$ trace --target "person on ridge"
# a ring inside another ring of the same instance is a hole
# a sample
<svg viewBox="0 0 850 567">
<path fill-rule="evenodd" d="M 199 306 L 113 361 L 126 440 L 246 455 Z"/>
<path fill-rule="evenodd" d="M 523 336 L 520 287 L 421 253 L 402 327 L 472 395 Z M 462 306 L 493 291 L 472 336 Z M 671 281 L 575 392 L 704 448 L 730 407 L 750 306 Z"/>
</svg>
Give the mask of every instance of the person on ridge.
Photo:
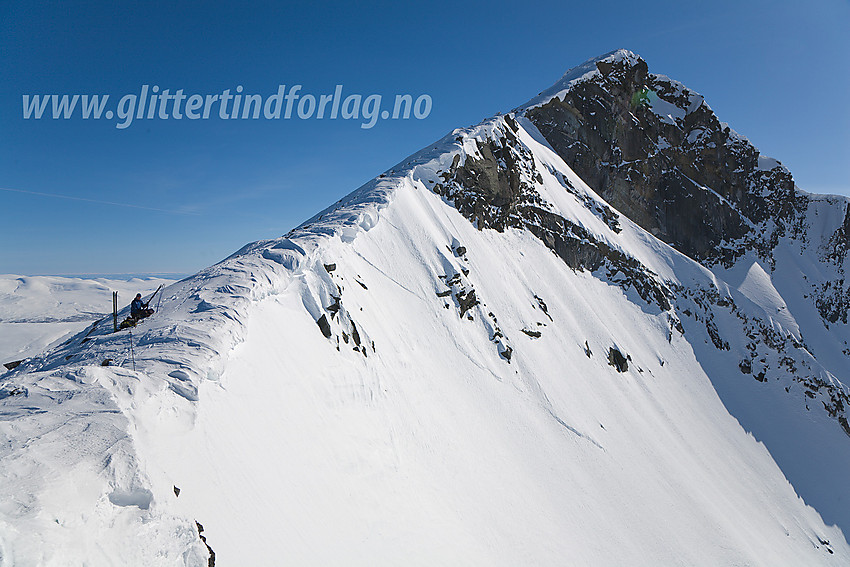
<svg viewBox="0 0 850 567">
<path fill-rule="evenodd" d="M 130 314 L 131 318 L 136 319 L 141 319 L 149 316 L 153 313 L 153 309 L 148 308 L 148 304 L 143 302 L 140 292 L 131 303 L 131 309 Z"/>
</svg>

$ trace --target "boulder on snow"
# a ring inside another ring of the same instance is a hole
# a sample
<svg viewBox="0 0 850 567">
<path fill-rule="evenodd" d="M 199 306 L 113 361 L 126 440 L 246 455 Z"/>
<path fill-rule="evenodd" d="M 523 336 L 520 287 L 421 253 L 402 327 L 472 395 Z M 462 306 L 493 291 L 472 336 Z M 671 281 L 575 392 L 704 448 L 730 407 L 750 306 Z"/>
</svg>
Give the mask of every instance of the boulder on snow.
<svg viewBox="0 0 850 567">
<path fill-rule="evenodd" d="M 318 325 L 322 333 L 326 338 L 330 338 L 332 333 L 329 323 L 325 314 L 323 314 L 317 321 L 317 325 Z"/>
<path fill-rule="evenodd" d="M 617 371 L 622 373 L 628 371 L 628 360 L 618 348 L 610 346 L 608 356 L 608 364 L 616 369 Z"/>
</svg>

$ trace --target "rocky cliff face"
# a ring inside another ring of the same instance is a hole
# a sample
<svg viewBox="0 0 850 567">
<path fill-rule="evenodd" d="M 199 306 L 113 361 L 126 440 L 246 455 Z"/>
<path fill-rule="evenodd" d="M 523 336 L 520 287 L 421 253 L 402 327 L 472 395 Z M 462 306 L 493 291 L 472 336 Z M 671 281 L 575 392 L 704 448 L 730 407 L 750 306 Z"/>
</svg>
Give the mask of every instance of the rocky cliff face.
<svg viewBox="0 0 850 567">
<path fill-rule="evenodd" d="M 805 210 L 808 199 L 796 190 L 791 174 L 777 162 L 763 159 L 755 147 L 720 121 L 700 95 L 665 76 L 649 73 L 646 62 L 636 56 L 628 54 L 595 63 L 597 72 L 545 103 L 527 110 L 526 114 L 561 157 L 606 201 L 647 230 L 684 253 L 700 261 L 732 261 L 742 251 L 722 244 L 746 237 L 769 253 L 772 235 L 759 235 L 758 225 L 770 219 L 776 222 L 778 231 L 790 229 Z"/>
<path fill-rule="evenodd" d="M 846 322 L 850 300 L 845 264 L 850 222 L 850 204 L 840 199 L 827 199 L 834 214 L 842 214 L 843 220 L 835 231 L 821 239 L 812 223 L 824 200 L 798 190 L 790 172 L 776 160 L 765 157 L 746 139 L 721 122 L 700 95 L 666 76 L 650 73 L 644 59 L 624 50 L 594 62 L 592 70 L 547 101 L 522 110 L 569 166 L 613 207 L 668 244 L 704 264 L 729 267 L 748 251 L 754 251 L 765 263 L 774 264 L 773 252 L 781 239 L 788 237 L 801 248 L 815 247 L 821 260 L 834 266 L 834 272 L 813 286 L 810 294 L 822 318 L 829 323 Z"/>
</svg>

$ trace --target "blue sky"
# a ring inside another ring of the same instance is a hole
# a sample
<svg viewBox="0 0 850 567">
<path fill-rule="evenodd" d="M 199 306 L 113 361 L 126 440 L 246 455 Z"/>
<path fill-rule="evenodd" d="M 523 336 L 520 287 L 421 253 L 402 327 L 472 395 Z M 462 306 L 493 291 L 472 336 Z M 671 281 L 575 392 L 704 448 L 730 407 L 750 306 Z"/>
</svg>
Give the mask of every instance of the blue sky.
<svg viewBox="0 0 850 567">
<path fill-rule="evenodd" d="M 766 153 L 788 165 L 803 190 L 850 194 L 850 66 L 850 3 L 844 1 L 780 2 L 430 2 L 426 3 L 140 2 L 33 3 L 11 0 L 0 5 L 0 189 L 0 273 L 37 274 L 131 273 L 192 273 L 223 258 L 250 241 L 278 236 L 447 132 L 517 106 L 552 84 L 570 67 L 621 46 L 644 56 L 653 72 L 667 74 L 703 94 L 717 114 Z M 430 95 L 434 106 L 426 119 L 378 121 L 372 129 L 360 128 L 362 120 L 142 120 L 117 130 L 115 120 L 23 120 L 22 94 L 108 94 L 113 102 L 145 84 L 209 95 L 242 85 L 245 93 L 272 94 L 280 84 L 302 84 L 304 93 L 325 94 L 341 83 L 346 93 L 381 94 L 387 101 L 397 94 Z"/>
</svg>

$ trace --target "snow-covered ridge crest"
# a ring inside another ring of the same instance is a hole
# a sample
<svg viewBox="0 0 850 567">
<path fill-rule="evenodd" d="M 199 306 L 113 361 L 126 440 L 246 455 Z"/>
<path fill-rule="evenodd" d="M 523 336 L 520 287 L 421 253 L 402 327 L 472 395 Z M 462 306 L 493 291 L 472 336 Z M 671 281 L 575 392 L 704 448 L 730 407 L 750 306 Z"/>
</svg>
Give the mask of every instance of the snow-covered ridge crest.
<svg viewBox="0 0 850 567">
<path fill-rule="evenodd" d="M 579 65 L 570 69 L 553 85 L 523 105 L 513 110 L 517 113 L 546 103 L 556 97 L 560 97 L 575 84 L 599 73 L 597 63 L 601 62 L 608 63 L 623 62 L 629 64 L 635 64 L 642 60 L 639 56 L 626 49 L 618 49 L 603 55 L 591 58 Z"/>
<path fill-rule="evenodd" d="M 179 437 L 194 428 L 202 381 L 219 381 L 231 352 L 243 342 L 252 306 L 303 282 L 302 301 L 315 323 L 333 304 L 338 290 L 327 274 L 334 269 L 323 255 L 329 241 L 350 243 L 361 233 L 374 228 L 399 187 L 423 188 L 462 151 L 455 132 L 370 182 L 279 239 L 251 243 L 219 263 L 162 290 L 155 315 L 141 322 L 135 329 L 112 333 L 112 316 L 101 319 L 50 352 L 27 360 L 2 378 L 0 432 L 7 440 L 22 435 L 30 441 L 5 445 L 2 452 L 5 474 L 28 469 L 26 494 L 35 500 L 0 516 L 0 542 L 4 557 L 18 557 L 26 532 L 34 533 L 45 549 L 38 562 L 55 560 L 51 546 L 59 545 L 63 558 L 74 560 L 55 535 L 89 541 L 83 532 L 62 530 L 63 518 L 86 518 L 81 525 L 93 535 L 117 521 L 133 523 L 133 518 L 162 527 L 150 541 L 166 558 L 176 544 L 188 565 L 201 560 L 203 548 L 194 536 L 190 520 L 173 515 L 174 503 L 161 500 L 170 490 L 165 479 L 146 467 L 162 430 Z M 93 491 L 99 512 L 91 513 L 88 502 L 63 503 L 42 496 L 56 480 L 55 462 L 68 469 L 91 469 L 92 453 L 84 450 L 59 459 L 56 445 L 46 445 L 39 459 L 28 447 L 43 437 L 39 431 L 45 427 L 59 437 L 80 435 L 79 423 L 87 424 L 85 443 L 109 447 L 93 460 L 104 459 L 108 466 L 93 465 L 94 477 L 85 477 Z M 3 501 L 18 502 L 16 484 L 3 483 Z M 352 325 L 343 305 L 334 324 Z M 91 547 L 82 544 L 79 558 L 89 557 Z M 128 550 L 133 562 L 144 555 L 134 548 Z M 128 307 L 119 311 L 119 322 L 128 315 Z M 361 329 L 361 340 L 366 344 L 369 336 Z M 47 518 L 57 515 L 57 529 Z M 175 530 L 183 534 L 183 539 L 172 539 Z M 92 408 L 101 408 L 103 419 Z M 113 549 L 108 556 L 121 556 Z"/>
<path fill-rule="evenodd" d="M 465 166 L 468 160 L 481 160 L 483 146 L 515 135 L 528 158 L 526 180 L 541 207 L 568 219 L 598 242 L 645 268 L 646 276 L 669 297 L 668 285 L 695 285 L 729 291 L 707 269 L 679 255 L 650 236 L 627 218 L 608 212 L 608 205 L 567 166 L 528 119 L 516 114 L 489 119 L 472 128 L 456 130 L 443 139 L 408 158 L 277 240 L 252 242 L 227 259 L 164 290 L 160 313 L 137 330 L 137 342 L 145 348 L 131 354 L 137 367 L 163 375 L 171 388 L 191 401 L 197 401 L 198 380 L 219 378 L 228 353 L 244 339 L 244 324 L 250 305 L 286 289 L 294 278 L 301 278 L 307 270 L 324 270 L 323 245 L 329 238 L 351 243 L 359 233 L 373 228 L 399 188 L 438 190 L 449 172 Z M 123 336 L 111 336 L 108 322 L 104 320 L 48 355 L 26 362 L 16 373 L 41 372 L 100 363 L 107 359 L 128 365 L 129 348 Z M 330 281 L 317 283 L 305 305 L 317 321 L 336 294 Z M 590 61 L 637 61 L 635 54 L 622 50 Z M 565 77 L 571 81 L 588 75 L 570 72 Z M 542 174 L 548 183 L 539 183 L 528 176 Z M 455 207 L 455 197 L 444 196 Z M 671 311 L 671 322 L 679 320 Z M 567 185 L 572 192 L 562 192 Z"/>
<path fill-rule="evenodd" d="M 224 260 L 164 289 L 159 301 L 157 316 L 145 321 L 136 329 L 138 343 L 146 347 L 134 355 L 137 368 L 145 368 L 146 364 L 171 360 L 166 364 L 202 378 L 217 378 L 218 355 L 229 352 L 241 339 L 240 330 L 248 305 L 287 288 L 292 279 L 322 264 L 323 243 L 330 239 L 352 242 L 360 232 L 369 230 L 379 222 L 381 212 L 392 200 L 394 192 L 401 186 L 425 187 L 439 179 L 439 172 L 450 167 L 457 156 L 463 162 L 468 152 L 478 152 L 472 140 L 489 135 L 495 121 L 484 121 L 480 126 L 466 130 L 456 130 L 438 142 L 413 155 L 303 223 L 281 238 L 250 243 Z M 51 352 L 24 362 L 10 378 L 28 373 L 99 363 L 107 358 L 128 365 L 129 352 L 124 334 L 111 335 L 111 316 L 96 323 Z M 175 349 L 188 351 L 184 362 L 174 360 Z M 128 315 L 128 307 L 119 311 L 119 321 Z M 173 354 L 167 357 L 156 345 Z"/>
<path fill-rule="evenodd" d="M 603 55 L 589 59 L 580 65 L 570 69 L 554 85 L 513 111 L 519 113 L 545 104 L 556 98 L 561 98 L 576 85 L 582 82 L 605 76 L 615 66 L 626 68 L 641 67 L 646 70 L 648 65 L 640 56 L 626 49 L 618 49 Z M 672 121 L 680 120 L 704 104 L 704 96 L 689 89 L 682 83 L 662 74 L 651 74 L 652 79 L 663 86 L 662 92 L 647 91 L 648 97 L 642 101 L 662 118 Z M 681 100 L 684 95 L 685 101 Z"/>
</svg>

